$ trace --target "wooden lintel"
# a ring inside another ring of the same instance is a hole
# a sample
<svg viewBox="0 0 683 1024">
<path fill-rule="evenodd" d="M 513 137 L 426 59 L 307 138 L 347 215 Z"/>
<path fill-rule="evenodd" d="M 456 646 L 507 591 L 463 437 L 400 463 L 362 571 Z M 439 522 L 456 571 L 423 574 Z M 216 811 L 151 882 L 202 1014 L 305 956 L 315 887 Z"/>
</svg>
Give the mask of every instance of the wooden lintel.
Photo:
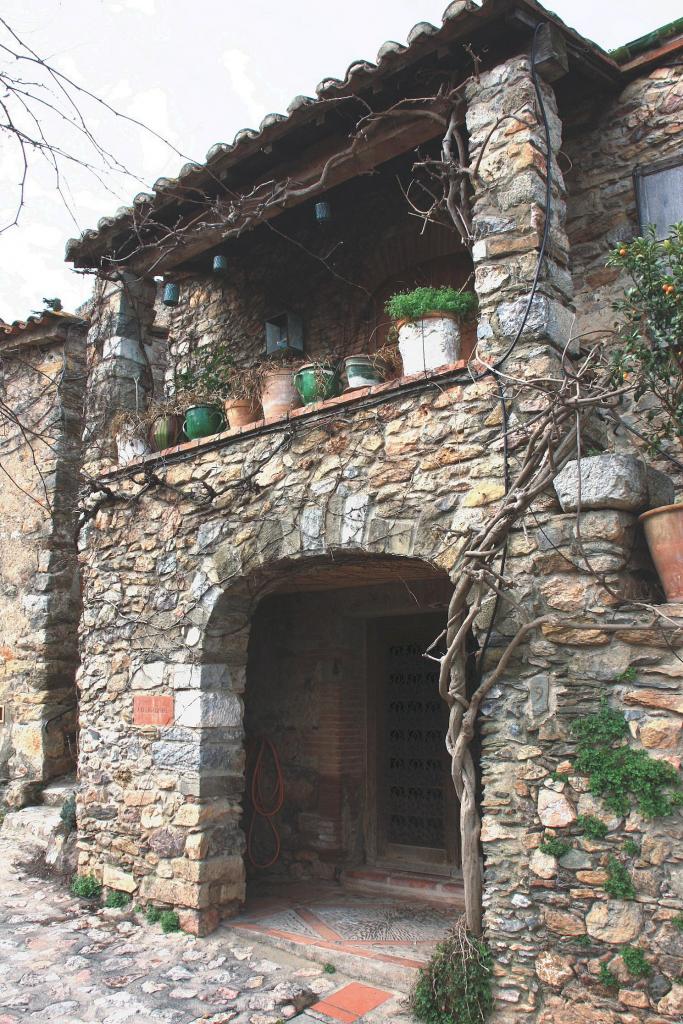
<svg viewBox="0 0 683 1024">
<path fill-rule="evenodd" d="M 444 128 L 434 117 L 405 114 L 405 120 L 399 119 L 389 127 L 375 133 L 346 154 L 350 144 L 348 140 L 316 158 L 314 162 L 300 162 L 287 168 L 286 176 L 278 178 L 279 182 L 291 180 L 293 192 L 283 202 L 266 207 L 254 218 L 242 215 L 234 223 L 189 228 L 181 241 L 170 243 L 166 252 L 163 246 L 152 246 L 131 261 L 131 269 L 142 275 L 166 273 L 215 246 L 277 216 L 285 210 L 310 201 L 316 196 L 357 176 L 368 173 L 380 165 L 443 134 Z M 326 166 L 338 153 L 341 159 L 329 171 L 322 182 L 321 177 Z"/>
</svg>

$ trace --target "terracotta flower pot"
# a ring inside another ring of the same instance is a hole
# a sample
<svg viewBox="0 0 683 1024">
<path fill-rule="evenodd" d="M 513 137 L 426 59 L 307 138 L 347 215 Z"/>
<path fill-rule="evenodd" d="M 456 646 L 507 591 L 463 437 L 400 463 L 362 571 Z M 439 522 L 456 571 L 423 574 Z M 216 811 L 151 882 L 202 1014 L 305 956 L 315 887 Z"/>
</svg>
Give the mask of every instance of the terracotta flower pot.
<svg viewBox="0 0 683 1024">
<path fill-rule="evenodd" d="M 461 345 L 460 319 L 451 314 L 442 312 L 425 313 L 420 319 L 398 321 L 396 325 L 398 330 L 399 342 L 398 346 L 402 359 L 405 376 L 436 369 L 459 360 Z"/>
<path fill-rule="evenodd" d="M 285 417 L 289 411 L 301 405 L 301 400 L 293 382 L 293 372 L 290 366 L 278 366 L 266 371 L 261 393 L 261 400 L 265 419 L 277 419 Z"/>
<path fill-rule="evenodd" d="M 229 427 L 231 429 L 248 425 L 254 422 L 260 418 L 260 411 L 258 407 L 258 403 L 252 399 L 235 399 L 233 400 L 227 399 L 224 404 Z"/>
<path fill-rule="evenodd" d="M 639 518 L 643 525 L 649 549 L 656 569 L 669 602 L 683 601 L 683 504 L 673 504 L 660 507 L 644 513 Z"/>
</svg>

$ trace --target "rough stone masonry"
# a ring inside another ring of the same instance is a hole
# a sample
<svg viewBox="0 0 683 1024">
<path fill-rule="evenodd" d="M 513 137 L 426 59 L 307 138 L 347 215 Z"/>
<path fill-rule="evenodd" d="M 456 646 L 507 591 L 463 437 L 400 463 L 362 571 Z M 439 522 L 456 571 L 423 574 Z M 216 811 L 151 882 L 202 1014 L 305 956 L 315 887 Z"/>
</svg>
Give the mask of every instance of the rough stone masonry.
<svg viewBox="0 0 683 1024">
<path fill-rule="evenodd" d="M 416 611 L 444 610 L 441 589 L 472 530 L 493 512 L 505 492 L 504 408 L 497 383 L 458 364 L 436 374 L 396 380 L 269 421 L 155 454 L 126 469 L 114 467 L 105 427 L 116 403 L 131 410 L 140 393 L 160 395 L 191 345 L 229 339 L 239 366 L 260 352 L 263 319 L 292 300 L 305 313 L 309 357 L 368 347 L 381 291 L 442 271 L 473 280 L 479 303 L 478 356 L 493 361 L 513 348 L 505 364 L 505 414 L 514 423 L 534 415 L 544 401 L 516 383 L 559 374 L 564 348 L 575 352 L 595 328 L 605 333 L 610 302 L 623 282 L 601 269 L 610 246 L 637 231 L 631 165 L 680 151 L 681 67 L 666 54 L 623 71 L 588 45 L 572 50 L 570 78 L 539 82 L 551 146 L 539 119 L 528 32 L 512 17 L 492 35 L 487 61 L 465 89 L 464 115 L 470 159 L 482 158 L 473 197 L 472 255 L 451 242 L 425 241 L 395 195 L 382 207 L 382 192 L 395 186 L 395 165 L 346 182 L 331 194 L 346 233 L 335 279 L 303 250 L 314 245 L 309 208 L 287 210 L 281 222 L 302 244 L 295 249 L 262 227 L 230 248 L 228 278 L 218 282 L 199 255 L 179 272 L 180 305 L 170 312 L 155 304 L 152 281 L 101 282 L 89 340 L 90 376 L 86 407 L 86 469 L 104 486 L 79 536 L 83 610 L 80 622 L 79 868 L 144 903 L 176 908 L 187 931 L 204 934 L 238 909 L 245 897 L 245 701 L 268 701 L 269 659 L 253 648 L 268 643 L 267 602 L 284 602 L 303 661 L 287 675 L 295 701 L 282 710 L 293 749 L 319 733 L 293 783 L 281 870 L 293 877 L 333 877 L 364 860 L 362 756 L 352 731 L 364 713 L 356 633 L 341 628 L 342 611 L 375 599 L 379 608 L 406 615 L 406 591 Z M 495 1023 L 664 1024 L 683 1013 L 683 867 L 680 814 L 656 821 L 608 812 L 574 768 L 573 722 L 595 711 L 603 697 L 627 716 L 630 744 L 680 768 L 682 712 L 680 642 L 620 601 L 661 601 L 636 516 L 662 496 L 632 443 L 602 421 L 589 424 L 590 442 L 629 453 L 627 478 L 611 465 L 611 485 L 576 515 L 570 470 L 518 525 L 510 539 L 506 572 L 527 615 L 557 612 L 593 621 L 590 631 L 548 624 L 519 647 L 501 684 L 482 705 L 479 745 L 486 936 L 495 962 Z M 456 51 L 442 48 L 423 24 L 415 29 L 408 52 L 441 72 Z M 503 605 L 495 620 L 484 668 L 490 668 L 519 625 L 519 615 Z M 605 890 L 610 856 L 624 859 L 636 893 L 631 900 L 612 899 Z M 638 945 L 652 968 L 647 978 L 629 974 L 620 951 Z M 442 31 L 482 15 L 478 7 L 460 2 L 448 6 Z M 493 609 L 490 603 L 473 625 L 473 643 L 484 641 Z M 591 839 L 578 821 L 589 814 L 605 826 L 604 837 Z M 553 837 L 570 845 L 558 858 L 539 849 Z M 390 44 L 377 63 L 403 60 L 402 49 Z M 665 609 L 672 630 L 683 618 L 681 606 Z M 550 229 L 544 261 L 538 259 L 546 214 Z M 264 144 L 254 160 L 282 159 Z M 327 592 L 320 600 L 305 587 L 313 581 Z M 288 600 L 293 588 L 307 595 L 297 603 Z M 606 989 L 604 967 L 618 984 Z"/>
</svg>

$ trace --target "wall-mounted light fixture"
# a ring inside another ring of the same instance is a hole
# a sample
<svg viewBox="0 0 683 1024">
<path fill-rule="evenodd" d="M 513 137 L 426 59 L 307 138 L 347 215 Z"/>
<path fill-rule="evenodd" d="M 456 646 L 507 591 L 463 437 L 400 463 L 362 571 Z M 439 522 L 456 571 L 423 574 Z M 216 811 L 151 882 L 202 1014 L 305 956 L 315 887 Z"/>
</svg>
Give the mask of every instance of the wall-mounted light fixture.
<svg viewBox="0 0 683 1024">
<path fill-rule="evenodd" d="M 165 306 L 174 307 L 178 305 L 179 301 L 179 284 L 172 282 L 167 282 L 164 286 L 163 296 L 162 301 Z"/>
<path fill-rule="evenodd" d="M 331 204 L 327 201 L 318 201 L 315 205 L 315 218 L 317 223 L 322 226 L 330 222 L 332 218 Z"/>
</svg>

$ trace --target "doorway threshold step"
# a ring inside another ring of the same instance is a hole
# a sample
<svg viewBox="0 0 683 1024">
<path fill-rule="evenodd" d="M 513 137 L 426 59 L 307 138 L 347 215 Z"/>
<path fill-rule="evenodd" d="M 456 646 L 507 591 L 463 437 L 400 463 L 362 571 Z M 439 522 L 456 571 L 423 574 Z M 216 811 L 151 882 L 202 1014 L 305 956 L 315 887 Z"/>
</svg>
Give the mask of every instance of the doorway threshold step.
<svg viewBox="0 0 683 1024">
<path fill-rule="evenodd" d="M 461 881 L 438 875 L 426 874 L 415 872 L 368 867 L 344 870 L 340 880 L 343 887 L 352 892 L 377 894 L 447 906 L 457 909 L 464 909 L 464 889 Z"/>
</svg>

